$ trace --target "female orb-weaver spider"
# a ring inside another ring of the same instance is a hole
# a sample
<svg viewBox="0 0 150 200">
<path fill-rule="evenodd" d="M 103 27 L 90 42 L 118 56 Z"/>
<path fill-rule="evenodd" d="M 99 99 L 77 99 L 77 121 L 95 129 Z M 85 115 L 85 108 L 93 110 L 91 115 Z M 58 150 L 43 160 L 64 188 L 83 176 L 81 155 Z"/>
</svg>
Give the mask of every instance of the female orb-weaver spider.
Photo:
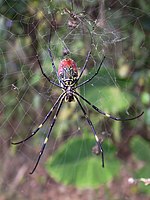
<svg viewBox="0 0 150 200">
<path fill-rule="evenodd" d="M 77 101 L 83 113 L 85 118 L 91 129 L 94 135 L 97 145 L 102 156 L 102 167 L 104 167 L 104 154 L 102 146 L 100 141 L 99 140 L 94 127 L 84 108 L 81 103 L 78 97 L 79 97 L 88 104 L 95 110 L 101 114 L 107 117 L 117 121 L 122 121 L 133 120 L 140 117 L 144 112 L 136 116 L 135 117 L 122 119 L 122 118 L 115 117 L 101 110 L 94 105 L 92 104 L 85 98 L 77 92 L 76 93 L 76 89 L 84 85 L 92 80 L 98 73 L 100 69 L 105 58 L 105 55 L 99 65 L 98 69 L 97 70 L 94 75 L 93 75 L 88 79 L 81 83 L 77 84 L 81 77 L 87 65 L 91 52 L 91 51 L 88 52 L 83 68 L 82 68 L 80 73 L 78 76 L 78 72 L 76 64 L 73 60 L 69 58 L 63 59 L 60 63 L 58 69 L 58 73 L 57 71 L 54 63 L 52 54 L 49 46 L 48 50 L 52 65 L 53 69 L 55 72 L 57 76 L 59 83 L 56 83 L 51 80 L 50 79 L 44 72 L 38 56 L 39 55 L 36 55 L 41 71 L 44 77 L 52 84 L 62 89 L 62 93 L 58 98 L 51 109 L 50 110 L 47 114 L 42 122 L 38 127 L 37 129 L 33 131 L 31 135 L 30 135 L 26 138 L 25 139 L 18 142 L 12 142 L 12 144 L 16 145 L 24 142 L 35 135 L 48 119 L 56 107 L 56 111 L 51 123 L 49 130 L 49 131 L 46 136 L 38 157 L 34 167 L 30 174 L 34 174 L 33 173 L 38 165 L 38 164 L 46 146 L 55 123 L 59 112 L 61 107 L 64 100 L 67 102 L 71 102 L 75 99 Z"/>
</svg>

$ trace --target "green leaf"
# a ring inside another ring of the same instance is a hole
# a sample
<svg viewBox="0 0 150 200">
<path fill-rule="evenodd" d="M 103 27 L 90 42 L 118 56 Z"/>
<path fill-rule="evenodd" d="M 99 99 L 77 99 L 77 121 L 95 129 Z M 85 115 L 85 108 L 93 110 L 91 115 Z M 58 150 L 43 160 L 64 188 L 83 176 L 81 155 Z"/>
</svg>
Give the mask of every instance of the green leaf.
<svg viewBox="0 0 150 200">
<path fill-rule="evenodd" d="M 114 176 L 116 176 L 118 173 L 120 165 L 118 160 L 116 159 L 115 154 L 115 149 L 110 145 L 103 144 L 103 148 L 104 150 L 109 149 L 108 153 L 105 150 L 105 168 L 102 168 L 101 163 L 101 155 L 99 156 L 93 155 L 91 152 L 92 148 L 95 144 L 95 142 L 93 138 L 88 137 L 83 139 L 78 137 L 70 139 L 55 152 L 52 157 L 49 158 L 46 164 L 46 168 L 49 175 L 54 178 L 57 182 L 60 182 L 66 185 L 73 185 L 80 188 L 91 188 L 91 187 L 95 188 L 102 184 L 112 180 Z"/>
<path fill-rule="evenodd" d="M 107 111 L 107 110 L 111 112 L 112 113 L 116 113 L 125 109 L 129 107 L 129 103 L 131 99 L 129 94 L 127 93 L 122 92 L 119 87 L 113 87 L 109 86 L 111 87 L 105 87 L 101 89 L 101 93 L 103 94 L 103 99 L 102 97 L 99 101 L 99 106 L 102 105 L 103 109 Z M 110 98 L 107 98 L 108 97 Z"/>
<path fill-rule="evenodd" d="M 131 148 L 133 152 L 137 159 L 142 160 L 149 163 L 150 165 L 150 144 L 145 140 L 141 137 L 139 136 L 137 136 L 133 138 L 131 142 Z"/>
<path fill-rule="evenodd" d="M 90 83 L 86 85 L 84 86 L 86 87 L 81 87 L 80 91 L 82 95 L 83 96 L 88 99 L 88 100 L 99 108 L 106 112 L 111 113 L 116 113 L 124 110 L 128 108 L 133 100 L 133 96 L 126 92 L 122 91 L 121 87 L 117 86 L 119 85 L 114 85 L 114 83 L 111 79 L 112 76 L 107 74 L 103 71 L 105 70 L 101 70 L 101 77 L 96 78 L 91 81 L 91 85 Z M 123 81 L 122 79 L 122 83 L 120 80 L 120 84 L 124 87 L 127 83 L 127 81 L 125 80 Z M 85 78 L 87 79 L 92 76 L 93 72 Z"/>
<path fill-rule="evenodd" d="M 122 92 L 119 88 L 111 86 L 107 86 L 109 87 L 94 88 L 88 93 L 86 93 L 86 98 L 91 102 L 97 106 L 99 108 L 103 109 L 105 112 L 116 113 L 126 109 L 129 107 L 131 101 L 131 97 L 128 93 Z"/>
</svg>

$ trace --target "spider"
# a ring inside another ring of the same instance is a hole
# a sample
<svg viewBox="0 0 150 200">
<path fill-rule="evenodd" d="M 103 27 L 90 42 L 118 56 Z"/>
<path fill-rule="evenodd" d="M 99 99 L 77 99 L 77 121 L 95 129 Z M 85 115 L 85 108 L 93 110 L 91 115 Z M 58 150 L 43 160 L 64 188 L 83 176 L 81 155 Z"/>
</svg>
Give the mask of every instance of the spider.
<svg viewBox="0 0 150 200">
<path fill-rule="evenodd" d="M 42 74 L 50 83 L 59 88 L 63 90 L 61 94 L 56 101 L 39 126 L 27 137 L 24 139 L 18 142 L 13 142 L 11 143 L 15 145 L 20 144 L 26 141 L 35 135 L 45 123 L 49 118 L 55 108 L 56 108 L 56 111 L 51 123 L 49 130 L 49 131 L 46 135 L 45 139 L 42 146 L 35 164 L 30 174 L 33 174 L 36 169 L 38 165 L 45 148 L 51 134 L 53 128 L 57 119 L 59 112 L 64 101 L 69 102 L 76 100 L 78 104 L 81 109 L 86 120 L 91 129 L 92 133 L 93 133 L 102 158 L 102 167 L 104 167 L 104 153 L 101 142 L 100 142 L 95 129 L 92 122 L 88 116 L 87 113 L 81 103 L 80 98 L 84 101 L 97 112 L 107 117 L 113 119 L 111 120 L 122 121 L 133 120 L 142 116 L 144 112 L 134 117 L 130 118 L 124 118 L 124 119 L 117 117 L 111 115 L 103 111 L 98 108 L 85 98 L 76 91 L 76 89 L 90 82 L 98 73 L 99 72 L 105 58 L 105 56 L 104 56 L 99 65 L 96 72 L 88 79 L 78 84 L 79 81 L 86 67 L 91 54 L 91 50 L 88 51 L 84 64 L 79 75 L 78 74 L 78 70 L 75 61 L 69 58 L 64 58 L 66 59 L 61 60 L 58 68 L 58 72 L 57 72 L 50 47 L 50 43 L 48 49 L 49 55 L 53 69 L 55 72 L 59 83 L 57 83 L 51 80 L 45 73 L 40 62 L 38 54 L 36 54 L 36 57 Z"/>
</svg>

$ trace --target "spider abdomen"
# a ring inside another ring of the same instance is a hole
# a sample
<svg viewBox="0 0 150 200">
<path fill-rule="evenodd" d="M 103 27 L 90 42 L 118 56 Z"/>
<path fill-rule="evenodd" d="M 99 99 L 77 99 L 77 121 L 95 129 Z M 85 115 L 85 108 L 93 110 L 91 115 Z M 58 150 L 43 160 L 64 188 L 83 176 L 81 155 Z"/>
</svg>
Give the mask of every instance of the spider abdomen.
<svg viewBox="0 0 150 200">
<path fill-rule="evenodd" d="M 58 75 L 60 78 L 65 84 L 66 85 L 72 85 L 77 78 L 78 76 L 78 72 L 76 63 L 71 59 L 70 58 L 66 58 L 62 60 L 59 65 L 58 70 Z"/>
</svg>

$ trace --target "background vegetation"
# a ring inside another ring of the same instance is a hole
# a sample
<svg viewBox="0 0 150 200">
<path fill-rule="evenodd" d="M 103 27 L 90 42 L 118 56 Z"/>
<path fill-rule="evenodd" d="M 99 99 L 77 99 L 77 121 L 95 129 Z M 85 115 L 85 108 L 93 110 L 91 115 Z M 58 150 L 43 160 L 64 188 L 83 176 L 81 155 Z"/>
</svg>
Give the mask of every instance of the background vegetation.
<svg viewBox="0 0 150 200">
<path fill-rule="evenodd" d="M 18 1 L 0 0 L 0 7 L 0 107 L 0 199 L 7 199 L 53 199 L 135 199 L 148 199 L 150 192 L 148 184 L 150 160 L 150 82 L 150 62 L 149 58 L 150 52 L 150 11 L 150 6 L 146 0 L 118 1 L 46 1 Z M 101 168 L 101 155 L 95 155 L 95 140 L 81 112 L 76 103 L 64 104 L 61 111 L 48 146 L 34 175 L 27 175 L 33 166 L 48 128 L 50 121 L 44 126 L 34 138 L 19 146 L 13 146 L 9 143 L 13 140 L 17 141 L 26 137 L 39 125 L 61 92 L 60 89 L 48 84 L 41 74 L 35 54 L 38 52 L 42 65 L 50 78 L 56 81 L 58 80 L 53 72 L 48 52 L 49 34 L 51 41 L 51 48 L 57 68 L 61 59 L 66 56 L 72 57 L 76 61 L 79 68 L 83 66 L 88 50 L 92 48 L 92 53 L 86 70 L 81 81 L 90 77 L 95 72 L 104 54 L 106 58 L 98 76 L 90 83 L 80 89 L 80 93 L 95 105 L 108 113 L 124 118 L 134 116 L 144 110 L 144 115 L 135 121 L 117 122 L 101 116 L 83 103 L 96 129 L 105 153 L 105 168 Z"/>
</svg>

